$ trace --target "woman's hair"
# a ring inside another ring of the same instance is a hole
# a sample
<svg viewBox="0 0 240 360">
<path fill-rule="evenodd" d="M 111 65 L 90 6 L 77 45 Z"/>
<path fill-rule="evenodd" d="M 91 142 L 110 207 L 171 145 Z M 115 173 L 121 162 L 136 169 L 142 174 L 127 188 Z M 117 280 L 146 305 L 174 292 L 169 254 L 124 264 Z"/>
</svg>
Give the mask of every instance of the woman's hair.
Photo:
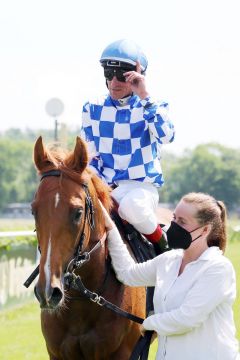
<svg viewBox="0 0 240 360">
<path fill-rule="evenodd" d="M 226 207 L 222 201 L 218 201 L 210 195 L 203 193 L 190 193 L 183 196 L 182 199 L 183 201 L 191 204 L 196 207 L 196 212 L 195 217 L 200 225 L 212 224 L 211 231 L 207 238 L 207 242 L 209 247 L 214 246 L 218 246 L 223 252 L 225 251 L 227 239 L 226 238 Z"/>
</svg>

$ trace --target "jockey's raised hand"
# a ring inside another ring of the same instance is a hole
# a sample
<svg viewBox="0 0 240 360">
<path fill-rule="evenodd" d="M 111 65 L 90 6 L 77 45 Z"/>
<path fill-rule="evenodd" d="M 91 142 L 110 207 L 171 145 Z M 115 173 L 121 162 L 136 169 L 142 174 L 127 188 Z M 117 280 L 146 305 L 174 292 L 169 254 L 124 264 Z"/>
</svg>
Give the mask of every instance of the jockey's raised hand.
<svg viewBox="0 0 240 360">
<path fill-rule="evenodd" d="M 139 96 L 140 99 L 144 99 L 150 95 L 146 89 L 145 75 L 141 74 L 141 66 L 139 61 L 137 61 L 136 64 L 136 71 L 129 71 L 123 74 L 126 78 L 126 82 L 130 83 L 131 85 L 132 92 Z"/>
</svg>

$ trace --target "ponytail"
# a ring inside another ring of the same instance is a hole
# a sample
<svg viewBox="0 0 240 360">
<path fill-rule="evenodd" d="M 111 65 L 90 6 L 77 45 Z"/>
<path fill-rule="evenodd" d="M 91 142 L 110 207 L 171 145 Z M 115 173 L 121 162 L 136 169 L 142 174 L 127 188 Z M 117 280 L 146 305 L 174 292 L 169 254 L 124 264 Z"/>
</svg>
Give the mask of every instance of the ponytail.
<svg viewBox="0 0 240 360">
<path fill-rule="evenodd" d="M 226 246 L 227 241 L 226 228 L 226 221 L 227 219 L 226 208 L 223 202 L 215 200 L 212 196 L 202 193 L 190 193 L 184 196 L 183 196 L 182 200 L 186 202 L 191 203 L 196 207 L 196 214 L 195 216 L 200 225 L 205 225 L 210 224 L 212 227 L 210 232 L 207 238 L 207 243 L 209 247 L 214 246 L 218 246 L 224 253 Z"/>
</svg>

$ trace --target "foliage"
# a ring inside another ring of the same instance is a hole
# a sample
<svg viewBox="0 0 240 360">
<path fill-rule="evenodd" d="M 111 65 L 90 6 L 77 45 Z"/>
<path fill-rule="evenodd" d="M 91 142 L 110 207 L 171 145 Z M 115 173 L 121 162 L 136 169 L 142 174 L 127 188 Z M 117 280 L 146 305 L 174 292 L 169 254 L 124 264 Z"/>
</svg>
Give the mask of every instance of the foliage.
<svg viewBox="0 0 240 360">
<path fill-rule="evenodd" d="M 229 209 L 233 209 L 239 205 L 240 201 L 240 150 L 228 148 L 219 144 L 211 143 L 210 144 L 198 145 L 194 150 L 187 150 L 179 157 L 169 157 L 163 160 L 163 167 L 165 175 L 166 185 L 164 191 L 165 200 L 171 203 L 176 203 L 185 194 L 192 191 L 209 193 L 216 198 L 225 202 Z"/>
<path fill-rule="evenodd" d="M 16 238 L 2 237 L 0 243 L 0 250 L 11 250 L 12 247 L 20 245 L 37 245 L 37 240 L 36 236 L 21 236 Z"/>
<path fill-rule="evenodd" d="M 46 143 L 53 142 L 50 136 L 50 131 L 44 130 L 35 131 L 28 129 L 24 132 L 19 129 L 9 129 L 4 134 L 0 134 L 0 210 L 10 203 L 23 202 L 29 202 L 32 200 L 38 181 L 38 179 L 32 158 L 34 143 L 41 133 Z M 68 136 L 68 143 L 64 147 L 73 147 L 75 137 L 78 134 L 74 132 Z"/>
<path fill-rule="evenodd" d="M 230 210 L 238 208 L 240 203 L 240 149 L 233 149 L 214 143 L 198 145 L 195 149 L 188 149 L 179 155 L 168 153 L 164 150 L 162 158 L 162 164 L 165 181 L 165 185 L 160 191 L 160 202 L 169 202 L 174 204 L 186 193 L 193 191 L 207 192 L 215 197 L 219 200 L 223 200 Z M 32 130 L 28 129 L 24 132 L 18 129 L 11 129 L 0 135 L 0 210 L 9 203 L 16 202 L 29 202 L 32 198 L 37 185 L 38 180 L 32 159 L 32 153 L 35 141 L 41 133 L 46 143 L 52 142 L 52 131 L 48 130 Z M 71 131 L 65 127 L 61 129 L 63 131 L 61 144 L 67 148 L 72 149 L 74 145 L 76 135 L 79 135 L 80 129 Z"/>
<path fill-rule="evenodd" d="M 33 217 L 30 219 L 0 219 L 0 232 L 15 231 L 30 230 L 34 230 L 35 226 Z M 20 245 L 37 245 L 37 240 L 36 236 L 32 236 L 28 235 L 28 236 L 6 237 L 1 237 L 0 240 L 0 251 L 4 249 L 5 250 L 11 250 L 12 247 Z"/>
<path fill-rule="evenodd" d="M 0 133 L 0 140 L 2 139 L 6 139 L 10 141 L 23 140 L 29 142 L 33 144 L 40 135 L 43 137 L 45 142 L 50 143 L 54 141 L 53 136 L 54 138 L 54 135 L 53 130 L 43 129 L 38 129 L 34 130 L 34 129 L 27 128 L 24 130 L 22 130 L 18 128 L 10 128 L 4 132 Z M 62 124 L 59 130 L 59 136 L 62 143 L 65 143 L 66 136 L 67 138 L 67 146 L 70 147 L 73 143 L 76 136 L 80 134 L 80 127 L 77 129 L 70 129 L 64 124 Z"/>
<path fill-rule="evenodd" d="M 1 176 L 0 181 L 0 208 L 1 208 L 8 203 L 15 202 L 27 202 L 31 200 L 36 186 L 36 173 L 34 170 L 32 162 L 32 143 L 22 140 L 10 141 L 6 139 L 0 139 L 0 172 Z"/>
</svg>

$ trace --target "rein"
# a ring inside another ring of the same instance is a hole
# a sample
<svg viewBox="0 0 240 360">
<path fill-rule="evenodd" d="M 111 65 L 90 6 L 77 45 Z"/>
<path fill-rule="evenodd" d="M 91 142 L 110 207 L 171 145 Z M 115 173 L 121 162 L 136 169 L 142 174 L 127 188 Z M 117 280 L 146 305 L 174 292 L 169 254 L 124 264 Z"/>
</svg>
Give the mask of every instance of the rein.
<svg viewBox="0 0 240 360">
<path fill-rule="evenodd" d="M 141 324 L 143 323 L 144 319 L 127 312 L 123 310 L 114 304 L 110 302 L 103 297 L 94 292 L 93 292 L 86 288 L 82 282 L 81 277 L 73 273 L 66 273 L 64 277 L 64 280 L 68 288 L 69 289 L 73 289 L 79 291 L 84 297 L 101 306 L 113 311 L 119 315 L 133 321 L 138 323 Z"/>
</svg>

